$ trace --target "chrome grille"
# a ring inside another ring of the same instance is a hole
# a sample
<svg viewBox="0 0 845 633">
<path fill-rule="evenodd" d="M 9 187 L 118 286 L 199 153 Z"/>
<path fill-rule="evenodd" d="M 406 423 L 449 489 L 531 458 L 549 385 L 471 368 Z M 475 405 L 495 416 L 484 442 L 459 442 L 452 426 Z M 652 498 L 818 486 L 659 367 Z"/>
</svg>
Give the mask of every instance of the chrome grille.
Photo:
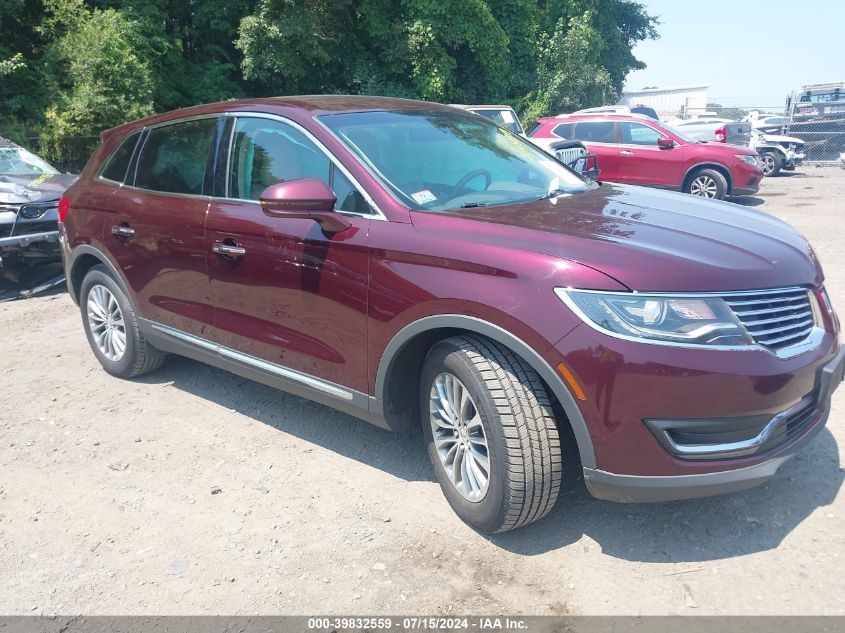
<svg viewBox="0 0 845 633">
<path fill-rule="evenodd" d="M 815 324 L 813 311 L 807 290 L 802 288 L 785 289 L 726 295 L 723 299 L 743 324 L 756 343 L 775 350 L 787 347 L 802 341 L 810 334 Z"/>
<path fill-rule="evenodd" d="M 587 154 L 586 149 L 579 147 L 574 147 L 572 148 L 567 148 L 555 150 L 555 154 L 556 158 L 565 164 L 572 166 L 575 170 L 574 162 L 583 156 Z"/>
</svg>

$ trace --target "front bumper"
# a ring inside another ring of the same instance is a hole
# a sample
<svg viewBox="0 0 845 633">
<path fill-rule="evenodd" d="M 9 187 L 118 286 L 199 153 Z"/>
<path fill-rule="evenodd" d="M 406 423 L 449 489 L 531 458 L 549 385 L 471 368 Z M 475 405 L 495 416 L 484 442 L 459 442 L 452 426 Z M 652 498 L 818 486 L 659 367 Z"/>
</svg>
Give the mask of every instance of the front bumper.
<svg viewBox="0 0 845 633">
<path fill-rule="evenodd" d="M 845 347 L 840 347 L 836 355 L 819 369 L 815 397 L 817 408 L 816 418 L 807 430 L 793 441 L 779 448 L 775 455 L 764 461 L 746 467 L 705 473 L 673 475 L 628 475 L 611 473 L 597 468 L 583 468 L 586 485 L 591 494 L 597 498 L 619 502 L 653 502 L 693 498 L 743 490 L 756 486 L 773 476 L 783 464 L 812 439 L 824 426 L 830 413 L 832 393 L 842 381 L 845 370 Z"/>
<path fill-rule="evenodd" d="M 55 230 L 0 238 L 0 268 L 5 267 L 15 268 L 29 264 L 37 264 L 51 262 L 60 262 L 61 258 L 59 242 L 59 232 Z"/>
<path fill-rule="evenodd" d="M 55 243 L 58 252 L 59 231 L 50 231 L 0 238 L 0 251 L 5 249 L 19 247 L 24 248 L 34 243 L 41 242 Z"/>
</svg>

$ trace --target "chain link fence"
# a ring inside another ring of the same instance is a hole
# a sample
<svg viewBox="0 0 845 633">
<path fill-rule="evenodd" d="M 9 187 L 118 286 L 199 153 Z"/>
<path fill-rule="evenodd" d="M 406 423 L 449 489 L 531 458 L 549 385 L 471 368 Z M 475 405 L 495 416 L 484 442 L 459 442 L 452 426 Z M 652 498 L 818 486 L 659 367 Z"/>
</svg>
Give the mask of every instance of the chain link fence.
<svg viewBox="0 0 845 633">
<path fill-rule="evenodd" d="M 708 111 L 715 113 L 717 117 L 735 120 L 749 120 L 755 128 L 767 134 L 781 135 L 800 139 L 804 144 L 800 151 L 805 154 L 804 163 L 816 163 L 839 162 L 841 153 L 845 153 L 845 101 L 839 102 L 792 102 L 787 106 L 717 106 L 713 104 L 708 104 Z"/>
</svg>

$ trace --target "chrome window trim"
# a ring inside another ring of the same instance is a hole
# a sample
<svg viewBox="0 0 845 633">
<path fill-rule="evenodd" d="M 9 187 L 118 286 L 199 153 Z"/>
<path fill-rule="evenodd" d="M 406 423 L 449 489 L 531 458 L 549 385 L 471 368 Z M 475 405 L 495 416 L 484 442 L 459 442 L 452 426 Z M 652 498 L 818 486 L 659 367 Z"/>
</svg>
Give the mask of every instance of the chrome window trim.
<svg viewBox="0 0 845 633">
<path fill-rule="evenodd" d="M 826 332 L 817 322 L 804 340 L 777 350 L 772 350 L 757 343 L 745 345 L 709 345 L 671 342 L 637 337 L 607 331 L 592 321 L 567 294 L 572 292 L 629 297 L 638 295 L 677 298 L 712 298 L 743 297 L 803 291 L 812 296 L 812 289 L 804 286 L 785 287 L 745 291 L 705 292 L 644 292 L 634 291 L 629 292 L 590 290 L 569 287 L 555 287 L 555 295 L 586 325 L 605 336 L 643 344 L 689 349 L 719 351 L 762 351 L 783 360 L 792 358 L 819 346 Z"/>
<path fill-rule="evenodd" d="M 296 370 L 285 367 L 218 344 L 214 342 L 156 322 L 149 322 L 150 327 L 162 333 L 184 341 L 219 355 L 230 360 L 234 360 L 304 385 L 342 400 L 352 401 L 354 397 L 353 392 L 339 385 Z"/>
<path fill-rule="evenodd" d="M 227 155 L 226 185 L 225 189 L 226 197 L 221 199 L 229 201 L 257 204 L 259 201 L 229 197 L 229 180 L 228 176 L 230 172 L 231 151 L 238 119 L 245 118 L 254 118 L 271 120 L 289 126 L 298 131 L 308 138 L 349 181 L 374 211 L 370 214 L 336 210 L 336 212 L 346 215 L 376 220 L 389 221 L 386 216 L 372 198 L 342 163 L 308 130 L 294 121 L 280 115 L 258 112 L 226 112 L 223 116 L 235 118 L 235 123 L 232 128 L 229 151 Z M 314 119 L 318 124 L 320 123 L 315 117 Z"/>
</svg>

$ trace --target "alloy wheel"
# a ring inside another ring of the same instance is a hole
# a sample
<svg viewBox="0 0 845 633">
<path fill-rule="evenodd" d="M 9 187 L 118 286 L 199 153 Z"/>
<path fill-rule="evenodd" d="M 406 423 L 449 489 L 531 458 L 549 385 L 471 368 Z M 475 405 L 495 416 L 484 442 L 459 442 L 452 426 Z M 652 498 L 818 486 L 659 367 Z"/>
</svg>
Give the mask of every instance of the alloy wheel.
<svg viewBox="0 0 845 633">
<path fill-rule="evenodd" d="M 769 175 L 773 172 L 775 166 L 775 162 L 774 157 L 770 154 L 766 153 L 761 156 L 761 168 L 765 177 Z"/>
<path fill-rule="evenodd" d="M 700 175 L 693 180 L 690 187 L 690 193 L 696 196 L 708 198 L 715 198 L 717 194 L 718 188 L 716 181 L 711 177 L 707 175 Z"/>
<path fill-rule="evenodd" d="M 485 497 L 488 488 L 490 475 L 490 460 L 487 440 L 479 413 L 467 387 L 455 376 L 447 371 L 436 376 L 430 391 L 430 421 L 436 452 L 451 484 L 466 499 L 472 502 L 479 502 Z"/>
<path fill-rule="evenodd" d="M 89 291 L 87 302 L 87 312 L 88 324 L 95 343 L 100 352 L 108 359 L 116 362 L 122 359 L 126 350 L 126 330 L 123 316 L 116 298 L 112 292 L 104 285 L 96 284 Z"/>
</svg>

